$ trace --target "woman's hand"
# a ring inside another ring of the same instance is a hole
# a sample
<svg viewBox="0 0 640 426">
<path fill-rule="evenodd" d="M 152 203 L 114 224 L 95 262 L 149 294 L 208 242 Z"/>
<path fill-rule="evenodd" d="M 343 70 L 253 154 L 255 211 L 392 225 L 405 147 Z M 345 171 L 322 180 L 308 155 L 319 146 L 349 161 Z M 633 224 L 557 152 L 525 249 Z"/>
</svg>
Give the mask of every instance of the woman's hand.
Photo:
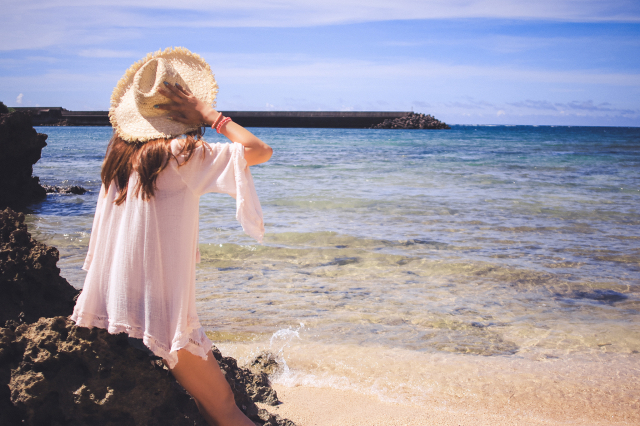
<svg viewBox="0 0 640 426">
<path fill-rule="evenodd" d="M 175 85 L 165 82 L 165 87 L 160 89 L 159 92 L 171 100 L 172 103 L 155 105 L 154 107 L 163 110 L 170 111 L 169 116 L 176 121 L 187 124 L 200 125 L 204 124 L 207 126 L 211 125 L 220 114 L 213 108 L 197 98 L 185 88 L 176 83 Z"/>
<path fill-rule="evenodd" d="M 164 110 L 170 111 L 169 116 L 174 120 L 182 123 L 199 125 L 204 124 L 209 126 L 216 122 L 218 118 L 221 118 L 221 114 L 214 109 L 197 98 L 187 90 L 178 84 L 172 85 L 165 82 L 165 87 L 158 91 L 172 101 L 170 104 L 161 104 L 154 107 Z M 231 121 L 224 124 L 220 130 L 222 134 L 232 141 L 242 144 L 245 148 L 244 156 L 248 166 L 264 163 L 270 159 L 273 151 L 272 148 L 243 127 Z"/>
</svg>

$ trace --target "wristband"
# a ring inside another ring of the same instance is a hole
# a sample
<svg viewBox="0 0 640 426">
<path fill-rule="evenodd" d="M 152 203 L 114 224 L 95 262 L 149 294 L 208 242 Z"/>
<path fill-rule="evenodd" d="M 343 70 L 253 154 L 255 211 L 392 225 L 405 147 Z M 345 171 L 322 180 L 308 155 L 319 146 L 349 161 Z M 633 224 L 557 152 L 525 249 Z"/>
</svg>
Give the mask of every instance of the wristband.
<svg viewBox="0 0 640 426">
<path fill-rule="evenodd" d="M 216 125 L 218 124 L 220 120 L 223 116 L 224 115 L 220 112 L 216 119 L 214 121 L 211 126 L 212 130 L 214 130 L 216 129 Z"/>
<path fill-rule="evenodd" d="M 219 134 L 222 127 L 222 126 L 228 122 L 232 121 L 233 120 L 229 117 L 225 117 L 220 121 L 216 127 L 217 134 L 218 132 Z"/>
</svg>

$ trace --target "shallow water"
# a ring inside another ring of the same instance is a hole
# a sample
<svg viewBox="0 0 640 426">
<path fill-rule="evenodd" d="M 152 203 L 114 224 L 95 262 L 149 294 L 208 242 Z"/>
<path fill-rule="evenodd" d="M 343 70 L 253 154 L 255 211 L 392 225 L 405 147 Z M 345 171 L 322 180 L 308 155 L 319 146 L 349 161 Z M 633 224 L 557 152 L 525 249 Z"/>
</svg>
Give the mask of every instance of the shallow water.
<svg viewBox="0 0 640 426">
<path fill-rule="evenodd" d="M 316 129 L 251 129 L 275 148 L 271 162 L 251 168 L 264 211 L 267 235 L 263 246 L 246 237 L 235 220 L 235 201 L 226 195 L 208 194 L 200 202 L 200 237 L 202 261 L 198 266 L 197 296 L 200 320 L 224 351 L 245 358 L 264 348 L 279 352 L 292 370 L 276 379 L 282 382 L 348 386 L 386 398 L 420 402 L 432 394 L 445 401 L 468 397 L 504 405 L 512 392 L 534 397 L 522 410 L 550 399 L 571 399 L 579 414 L 581 404 L 603 412 L 615 401 L 640 399 L 637 382 L 640 341 L 640 129 L 510 126 L 456 126 L 450 131 L 408 131 Z M 74 285 L 81 288 L 84 275 L 80 268 L 86 251 L 99 184 L 100 163 L 112 130 L 104 128 L 42 128 L 37 130 L 49 134 L 48 144 L 33 172 L 46 184 L 81 185 L 92 191 L 84 196 L 49 195 L 27 218 L 34 236 L 60 249 L 62 274 Z M 510 380 L 482 372 L 516 371 Z M 371 352 L 395 360 L 382 363 Z M 208 141 L 223 141 L 208 133 Z"/>
</svg>

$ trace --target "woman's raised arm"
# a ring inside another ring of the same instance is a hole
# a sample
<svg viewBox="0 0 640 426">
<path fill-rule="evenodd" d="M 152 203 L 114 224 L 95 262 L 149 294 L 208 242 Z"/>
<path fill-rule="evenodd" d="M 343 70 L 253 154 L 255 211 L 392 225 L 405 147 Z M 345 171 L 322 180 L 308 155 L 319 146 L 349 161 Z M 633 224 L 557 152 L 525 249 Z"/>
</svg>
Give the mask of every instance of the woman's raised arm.
<svg viewBox="0 0 640 426">
<path fill-rule="evenodd" d="M 220 118 L 220 113 L 194 96 L 188 91 L 177 84 L 175 86 L 165 83 L 166 88 L 158 90 L 163 94 L 174 102 L 167 104 L 157 105 L 154 107 L 165 110 L 170 111 L 169 115 L 174 120 L 188 124 L 205 124 L 209 127 Z M 231 141 L 241 143 L 245 148 L 245 159 L 250 166 L 266 162 L 270 159 L 273 151 L 271 147 L 258 138 L 245 128 L 234 122 L 229 121 L 221 126 L 220 133 L 227 137 Z"/>
<path fill-rule="evenodd" d="M 267 162 L 271 157 L 273 152 L 272 148 L 243 127 L 232 121 L 230 121 L 222 125 L 220 132 L 230 140 L 242 144 L 245 148 L 245 152 L 244 156 L 249 166 Z"/>
</svg>

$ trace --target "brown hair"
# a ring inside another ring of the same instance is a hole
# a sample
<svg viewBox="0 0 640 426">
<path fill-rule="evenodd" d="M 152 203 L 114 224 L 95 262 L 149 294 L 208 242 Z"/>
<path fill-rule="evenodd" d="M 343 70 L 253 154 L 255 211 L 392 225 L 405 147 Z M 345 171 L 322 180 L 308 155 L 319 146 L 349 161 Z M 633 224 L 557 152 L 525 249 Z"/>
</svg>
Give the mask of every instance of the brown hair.
<svg viewBox="0 0 640 426">
<path fill-rule="evenodd" d="M 154 195 L 158 176 L 166 167 L 171 159 L 176 157 L 171 150 L 171 142 L 174 138 L 163 138 L 155 139 L 142 143 L 125 142 L 115 131 L 109 143 L 102 167 L 101 179 L 107 192 L 110 185 L 114 180 L 119 193 L 115 201 L 115 205 L 121 205 L 127 199 L 129 177 L 135 171 L 139 176 L 139 180 L 133 189 L 133 196 L 136 197 L 140 195 L 143 200 L 150 200 Z M 191 159 L 195 149 L 203 143 L 201 139 L 203 133 L 201 128 L 196 131 L 188 133 L 180 154 L 185 153 L 186 158 L 182 165 Z"/>
</svg>

